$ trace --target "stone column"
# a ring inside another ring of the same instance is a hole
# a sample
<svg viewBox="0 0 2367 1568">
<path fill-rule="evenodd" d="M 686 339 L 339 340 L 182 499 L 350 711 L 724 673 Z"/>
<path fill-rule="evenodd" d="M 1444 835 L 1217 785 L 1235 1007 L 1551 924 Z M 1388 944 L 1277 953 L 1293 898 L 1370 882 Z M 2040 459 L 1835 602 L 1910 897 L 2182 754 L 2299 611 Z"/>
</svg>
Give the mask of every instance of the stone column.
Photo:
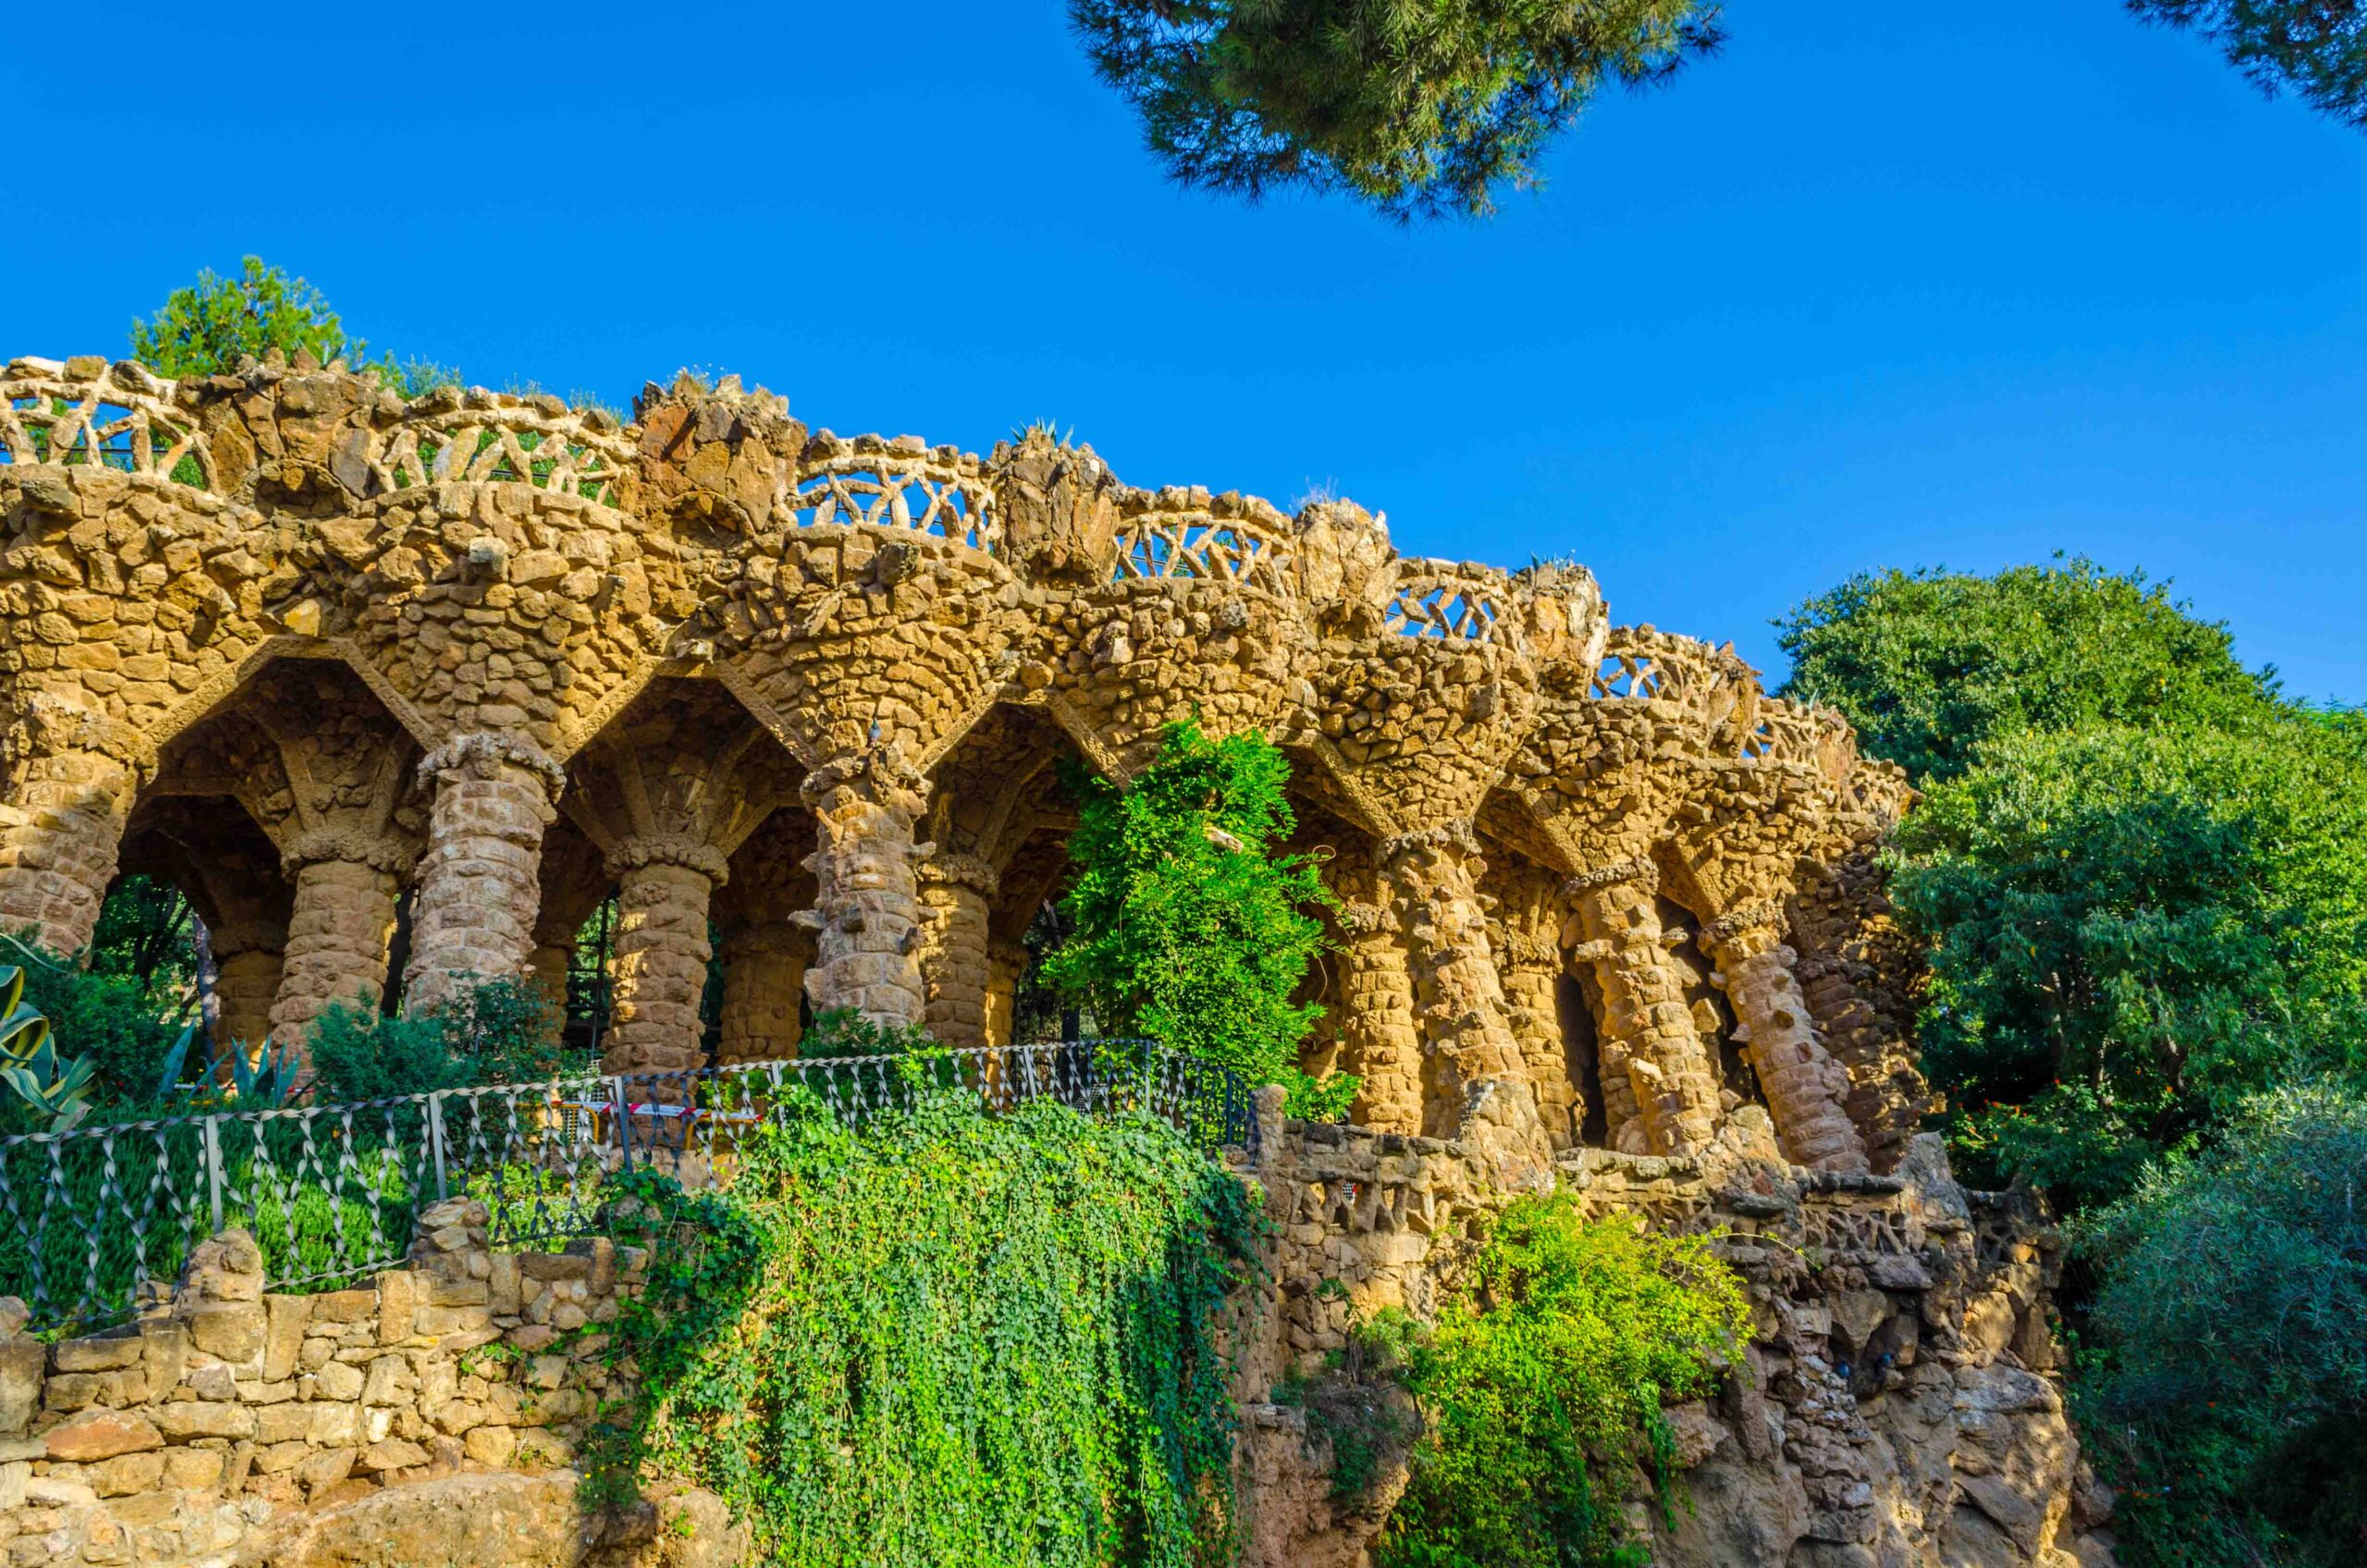
<svg viewBox="0 0 2367 1568">
<path fill-rule="evenodd" d="M 1580 1094 L 1570 1074 L 1561 1030 L 1557 991 L 1564 961 L 1556 932 L 1545 935 L 1508 928 L 1502 932 L 1502 980 L 1510 1026 L 1535 1089 L 1540 1117 L 1550 1142 L 1556 1151 L 1576 1146 Z"/>
<path fill-rule="evenodd" d="M 695 841 L 638 837 L 622 842 L 608 858 L 608 871 L 618 878 L 619 919 L 615 943 L 613 1008 L 602 1061 L 605 1072 L 674 1072 L 699 1067 L 705 1060 L 698 1011 L 713 950 L 708 938 L 708 911 L 713 891 L 728 876 L 724 856 L 711 846 Z"/>
<path fill-rule="evenodd" d="M 786 1060 L 796 1057 L 801 1037 L 804 978 L 815 947 L 811 931 L 786 922 L 743 925 L 726 937 L 723 944 L 724 986 L 718 1059 L 724 1061 Z"/>
<path fill-rule="evenodd" d="M 919 864 L 919 896 L 924 913 L 921 967 L 926 991 L 926 1022 L 929 1034 L 940 1044 L 952 1048 L 972 1048 L 987 1044 L 990 905 L 1000 885 L 995 868 L 975 855 L 940 853 Z"/>
<path fill-rule="evenodd" d="M 461 736 L 438 747 L 420 764 L 421 778 L 434 785 L 427 851 L 419 867 L 406 1004 L 412 1011 L 430 1011 L 474 981 L 521 977 L 528 969 L 540 899 L 538 874 L 542 835 L 555 815 L 554 802 L 564 784 L 563 771 L 532 744 L 513 736 L 484 732 Z"/>
<path fill-rule="evenodd" d="M 1418 1135 L 1423 1130 L 1421 1035 L 1414 1014 L 1414 985 L 1394 910 L 1370 903 L 1343 903 L 1337 915 L 1345 937 L 1339 1029 L 1342 1046 L 1338 1068 L 1363 1080 L 1349 1116 L 1353 1123 L 1383 1131 Z"/>
<path fill-rule="evenodd" d="M 301 1050 L 313 1020 L 332 1002 L 376 1006 L 383 1001 L 401 876 L 411 859 L 394 843 L 344 836 L 310 834 L 300 837 L 283 854 L 283 864 L 295 885 L 285 961 L 270 1015 L 272 1038 Z"/>
<path fill-rule="evenodd" d="M 1717 966 L 1711 979 L 1726 992 L 1739 1023 L 1735 1035 L 1757 1072 L 1785 1156 L 1796 1164 L 1833 1171 L 1866 1171 L 1870 1165 L 1862 1139 L 1843 1109 L 1848 1089 L 1847 1072 L 1825 1051 L 1791 968 L 1797 954 L 1781 939 L 1781 907 L 1770 900 L 1731 912 L 1704 929 L 1700 943 Z"/>
<path fill-rule="evenodd" d="M 1581 957 L 1592 962 L 1605 1008 L 1598 1036 L 1613 1145 L 1619 1148 L 1629 1114 L 1641 1133 L 1644 1153 L 1686 1154 L 1706 1147 L 1715 1135 L 1721 1105 L 1717 1075 L 1670 962 L 1655 900 L 1658 876 L 1650 862 L 1638 858 L 1571 880 L 1564 888 L 1576 914 Z M 1612 1091 L 1623 1070 L 1632 1108 Z"/>
<path fill-rule="evenodd" d="M 1508 1185 L 1526 1185 L 1552 1180 L 1551 1152 L 1511 1027 L 1477 886 L 1481 865 L 1477 841 L 1467 824 L 1456 823 L 1398 837 L 1381 845 L 1381 866 L 1407 946 L 1419 1009 L 1417 1015 L 1443 1111 L 1454 1119 L 1449 1132 L 1476 1145 Z"/>
<path fill-rule="evenodd" d="M 550 1017 L 546 1037 L 555 1043 L 564 1033 L 569 977 L 573 957 L 577 927 L 550 922 L 546 911 L 534 932 L 534 943 L 529 957 L 528 973 L 533 984 L 549 1006 Z"/>
<path fill-rule="evenodd" d="M 926 993 L 917 955 L 920 937 L 916 864 L 931 851 L 914 840 L 914 824 L 927 805 L 919 780 L 891 750 L 879 750 L 824 766 L 809 774 L 800 789 L 817 826 L 817 848 L 810 864 L 817 878 L 816 908 L 796 917 L 816 935 L 816 962 L 806 974 L 806 988 L 816 1012 L 847 1007 L 883 1025 L 920 1025 L 926 1019 Z"/>
<path fill-rule="evenodd" d="M 280 987 L 284 951 L 291 935 L 288 923 L 272 918 L 227 922 L 207 931 L 216 967 L 215 996 L 218 1009 L 215 1036 L 217 1051 L 237 1044 L 251 1060 L 263 1050 L 272 1034 L 275 998 Z"/>
<path fill-rule="evenodd" d="M 998 936 L 989 939 L 986 1004 L 985 1044 L 998 1048 L 1012 1045 L 1015 1029 L 1015 996 L 1017 985 L 1026 969 L 1029 954 L 1023 941 Z"/>
<path fill-rule="evenodd" d="M 0 930 L 15 936 L 30 928 L 37 944 L 60 956 L 78 956 L 91 941 L 104 894 L 115 875 L 123 832 L 139 783 L 131 769 L 113 757 L 95 751 L 73 750 L 25 757 L 5 775 L 9 794 L 0 800 Z"/>
</svg>

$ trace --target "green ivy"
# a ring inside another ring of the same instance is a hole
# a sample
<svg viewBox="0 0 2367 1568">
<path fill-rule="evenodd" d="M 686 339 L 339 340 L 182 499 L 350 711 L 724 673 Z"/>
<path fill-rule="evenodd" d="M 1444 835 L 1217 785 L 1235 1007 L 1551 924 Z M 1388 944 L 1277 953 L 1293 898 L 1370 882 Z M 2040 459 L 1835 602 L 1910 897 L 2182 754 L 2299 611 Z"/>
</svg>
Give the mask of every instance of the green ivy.
<svg viewBox="0 0 2367 1568">
<path fill-rule="evenodd" d="M 1650 1236 L 1625 1218 L 1587 1221 L 1573 1194 L 1521 1198 L 1479 1231 L 1474 1261 L 1433 1329 L 1424 1332 L 1386 1313 L 1376 1327 L 1403 1349 L 1406 1383 L 1420 1402 L 1428 1429 L 1414 1456 L 1408 1487 L 1387 1524 L 1376 1559 L 1385 1568 L 1636 1568 L 1648 1561 L 1642 1543 L 1628 1540 L 1618 1505 L 1630 1473 L 1639 1466 L 1651 1477 L 1665 1511 L 1672 1497 L 1673 1440 L 1662 1405 L 1707 1393 L 1749 1329 L 1750 1313 L 1739 1279 L 1711 1255 L 1706 1238 Z"/>
<path fill-rule="evenodd" d="M 1044 962 L 1044 980 L 1090 1011 L 1107 1034 L 1141 1035 L 1292 1089 L 1291 1115 L 1336 1119 L 1353 1099 L 1357 1081 L 1343 1074 L 1318 1081 L 1298 1070 L 1298 1047 L 1323 1011 L 1317 1004 L 1294 1000 L 1315 956 L 1328 946 L 1321 924 L 1306 911 L 1334 904 L 1311 857 L 1271 853 L 1294 827 L 1287 798 L 1289 759 L 1263 737 L 1250 732 L 1211 741 L 1192 720 L 1168 726 L 1158 758 L 1122 789 L 1078 768 L 1069 778 L 1083 804 L 1068 850 L 1078 876 L 1059 908 L 1073 932 Z"/>
<path fill-rule="evenodd" d="M 814 1109 L 754 1139 L 728 1194 L 690 1192 L 645 1172 L 620 1179 L 616 1235 L 651 1252 L 648 1283 L 619 1317 L 614 1352 L 638 1370 L 643 1396 L 616 1412 L 588 1447 L 593 1500 L 615 1501 L 642 1478 L 676 1475 L 717 1490 L 757 1532 L 763 1562 L 797 1567 L 1209 1563 L 1230 1554 L 1231 1363 L 1218 1338 L 1219 1309 L 1252 1258 L 1258 1216 L 1243 1184 L 1150 1119 L 1088 1120 L 1048 1102 L 989 1118 L 967 1093 L 932 1094 L 917 1071 L 914 1109 L 851 1132 Z"/>
</svg>

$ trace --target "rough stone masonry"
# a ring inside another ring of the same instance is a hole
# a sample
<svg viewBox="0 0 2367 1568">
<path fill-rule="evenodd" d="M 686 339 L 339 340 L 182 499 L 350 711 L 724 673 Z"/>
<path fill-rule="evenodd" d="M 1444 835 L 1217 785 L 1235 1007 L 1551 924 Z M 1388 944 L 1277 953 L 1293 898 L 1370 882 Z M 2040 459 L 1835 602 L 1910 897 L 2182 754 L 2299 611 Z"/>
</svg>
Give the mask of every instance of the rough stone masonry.
<svg viewBox="0 0 2367 1568">
<path fill-rule="evenodd" d="M 1319 1443 L 1264 1390 L 1337 1347 L 1350 1305 L 1425 1306 L 1453 1267 L 1435 1240 L 1514 1193 L 1555 1184 L 1665 1229 L 1715 1231 L 1758 1311 L 1746 1365 L 1714 1403 L 1675 1413 L 1696 1507 L 1652 1535 L 1662 1562 L 1830 1568 L 2107 1564 L 2106 1497 L 2085 1477 L 2053 1377 L 2049 1231 L 2017 1200 L 1965 1194 L 1948 1174 L 1907 1038 L 1909 955 L 1889 919 L 1871 851 L 1911 799 L 1897 770 L 1861 756 L 1838 717 L 1771 698 L 1733 650 L 1611 619 L 1589 573 L 1402 557 L 1361 508 L 1124 485 L 1092 451 L 1032 433 L 990 453 L 809 429 L 776 396 L 684 378 L 644 389 L 631 424 L 551 398 L 444 389 L 408 402 L 338 366 L 278 359 L 176 385 L 129 362 L 14 360 L 0 374 L 0 925 L 75 952 L 119 874 L 168 878 L 214 935 L 226 1041 L 293 1043 L 331 1000 L 399 993 L 420 1006 L 488 976 L 561 984 L 573 935 L 605 899 L 617 900 L 612 1072 L 701 1060 L 699 991 L 719 959 L 727 1060 L 793 1056 L 808 1011 L 843 1005 L 967 1046 L 1008 1037 L 1029 923 L 1067 876 L 1061 757 L 1126 776 L 1175 718 L 1269 734 L 1291 755 L 1299 836 L 1341 901 L 1306 1066 L 1363 1076 L 1350 1127 L 1285 1125 L 1269 1089 L 1254 1180 L 1276 1219 L 1266 1292 L 1242 1325 L 1245 1521 L 1257 1563 L 1360 1562 L 1390 1496 L 1331 1498 Z M 743 1548 L 709 1497 L 683 1493 L 621 1522 L 581 1518 L 565 1465 L 589 1402 L 616 1394 L 592 1356 L 635 1263 L 593 1240 L 557 1256 L 493 1253 L 481 1209 L 431 1209 L 409 1268 L 325 1296 L 270 1295 L 243 1237 L 210 1243 L 171 1302 L 102 1337 L 44 1345 L 0 1302 L 0 1538 L 13 1568 L 57 1562 L 722 1562 Z"/>
<path fill-rule="evenodd" d="M 1837 717 L 1769 698 L 1733 651 L 1610 620 L 1591 575 L 1560 563 L 1518 571 L 1396 555 L 1380 519 L 1342 501 L 1283 513 L 1253 496 L 1125 486 L 1091 450 L 1032 435 L 981 459 L 943 446 L 809 430 L 774 396 L 684 379 L 644 390 L 633 424 L 544 398 L 444 389 L 410 402 L 339 368 L 273 360 L 234 374 L 171 385 L 130 362 L 11 361 L 0 384 L 0 920 L 68 953 L 86 942 L 111 880 L 136 869 L 178 884 L 215 936 L 225 1036 L 297 1044 L 324 1005 L 400 987 L 414 1007 L 489 975 L 560 980 L 575 928 L 607 897 L 619 902 L 611 1070 L 681 1068 L 702 1060 L 699 992 L 720 951 L 726 1055 L 791 1053 L 805 1011 L 845 1006 L 975 1046 L 1007 1034 L 1027 924 L 1067 873 L 1055 761 L 1072 754 L 1123 777 L 1176 718 L 1267 732 L 1291 753 L 1302 834 L 1344 903 L 1309 1064 L 1362 1074 L 1361 1126 L 1475 1141 L 1508 1182 L 1547 1180 L 1556 1155 L 1585 1144 L 1662 1157 L 1698 1153 L 1738 1106 L 1763 1104 L 1790 1158 L 1819 1170 L 1887 1170 L 1925 1099 L 1877 967 L 1884 924 L 1878 879 L 1851 872 L 1909 797 L 1895 770 L 1861 757 Z M 410 934 L 399 977 L 388 972 L 399 921 Z"/>
</svg>

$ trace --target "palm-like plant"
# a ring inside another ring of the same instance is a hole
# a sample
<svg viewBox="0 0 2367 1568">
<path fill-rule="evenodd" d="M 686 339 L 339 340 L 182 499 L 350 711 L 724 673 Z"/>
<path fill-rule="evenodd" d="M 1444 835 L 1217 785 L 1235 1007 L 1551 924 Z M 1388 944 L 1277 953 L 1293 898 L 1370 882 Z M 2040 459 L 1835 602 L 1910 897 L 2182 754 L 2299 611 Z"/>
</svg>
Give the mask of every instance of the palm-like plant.
<svg viewBox="0 0 2367 1568">
<path fill-rule="evenodd" d="M 25 972 L 19 965 L 0 965 L 0 1081 L 49 1122 L 50 1132 L 68 1131 L 89 1114 L 94 1104 L 96 1071 L 92 1063 L 85 1058 L 64 1058 L 58 1055 L 47 1018 L 23 1001 Z"/>
</svg>

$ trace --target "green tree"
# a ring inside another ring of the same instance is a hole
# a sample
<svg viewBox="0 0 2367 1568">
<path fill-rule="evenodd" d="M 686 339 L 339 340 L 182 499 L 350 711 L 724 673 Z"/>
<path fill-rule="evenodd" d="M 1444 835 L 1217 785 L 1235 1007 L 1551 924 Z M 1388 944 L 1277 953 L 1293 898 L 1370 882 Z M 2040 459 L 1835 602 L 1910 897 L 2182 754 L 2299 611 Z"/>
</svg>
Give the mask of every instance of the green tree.
<svg viewBox="0 0 2367 1568">
<path fill-rule="evenodd" d="M 324 364 L 339 357 L 359 364 L 367 351 L 365 340 L 347 337 L 339 317 L 313 286 L 251 255 L 243 258 L 240 276 L 229 279 L 202 269 L 194 286 L 173 291 L 152 321 L 135 320 L 131 331 L 132 356 L 161 374 L 177 379 L 227 374 L 243 356 L 260 359 L 274 347 L 292 356 L 304 349 Z"/>
<path fill-rule="evenodd" d="M 1293 998 L 1325 940 L 1321 924 L 1305 911 L 1332 902 L 1311 859 L 1269 852 L 1294 825 L 1285 794 L 1289 760 L 1262 736 L 1245 734 L 1212 741 L 1187 720 L 1168 727 L 1158 758 L 1123 789 L 1078 769 L 1070 778 L 1083 805 L 1068 851 L 1078 875 L 1060 907 L 1072 933 L 1044 962 L 1046 983 L 1091 1010 L 1105 1032 L 1141 1035 L 1244 1071 L 1257 1082 L 1292 1084 L 1298 1114 L 1337 1112 L 1355 1083 L 1336 1074 L 1322 1091 L 1296 1067 L 1298 1047 L 1322 1010 Z"/>
<path fill-rule="evenodd" d="M 2356 128 L 2367 129 L 2367 6 L 2357 0 L 2126 0 L 2129 10 L 2149 22 L 2199 32 L 2221 47 L 2231 64 L 2269 94 L 2289 89 L 2315 109 Z"/>
<path fill-rule="evenodd" d="M 1868 753 L 1902 765 L 1918 783 L 1961 774 L 1986 740 L 2028 730 L 2069 730 L 2102 723 L 2203 722 L 2259 710 L 2275 699 L 2273 675 L 2247 671 L 2236 661 L 2225 625 L 2197 619 L 2158 582 L 2106 573 L 2091 559 L 2058 560 L 2055 565 L 2018 567 L 1987 577 L 1937 570 L 1862 573 L 1801 605 L 1775 623 L 1793 670 L 1781 694 L 1834 705 L 1850 721 Z"/>
<path fill-rule="evenodd" d="M 2287 1088 L 2248 1104 L 2210 1155 L 2156 1166 L 2127 1198 L 2074 1227 L 2075 1250 L 2099 1272 L 2074 1400 L 2091 1452 L 2120 1490 L 2116 1524 L 2133 1563 L 2234 1568 L 2268 1564 L 2334 1568 L 2367 1558 L 2367 1102 L 2353 1089 L 2315 1084 Z"/>
<path fill-rule="evenodd" d="M 1717 6 L 1700 0 L 1071 0 L 1070 16 L 1098 71 L 1141 114 L 1151 153 L 1183 183 L 1257 199 L 1286 187 L 1348 191 L 1397 219 L 1490 212 L 1498 187 L 1536 184 L 1536 157 L 1605 87 L 1657 84 L 1721 41 Z"/>
<path fill-rule="evenodd" d="M 2367 751 L 2356 730 L 2272 716 L 2237 726 L 2103 727 L 2064 733 L 2028 733 L 1991 742 L 1970 771 L 1933 786 L 1895 837 L 1892 895 L 1909 925 L 1928 939 L 1930 967 L 1920 1032 L 1926 1073 L 1950 1096 L 1956 1145 L 1983 1179 L 2024 1173 L 2075 1205 L 2125 1192 L 2147 1162 L 2203 1134 L 2241 1098 L 2299 1071 L 2367 1072 Z"/>
</svg>

